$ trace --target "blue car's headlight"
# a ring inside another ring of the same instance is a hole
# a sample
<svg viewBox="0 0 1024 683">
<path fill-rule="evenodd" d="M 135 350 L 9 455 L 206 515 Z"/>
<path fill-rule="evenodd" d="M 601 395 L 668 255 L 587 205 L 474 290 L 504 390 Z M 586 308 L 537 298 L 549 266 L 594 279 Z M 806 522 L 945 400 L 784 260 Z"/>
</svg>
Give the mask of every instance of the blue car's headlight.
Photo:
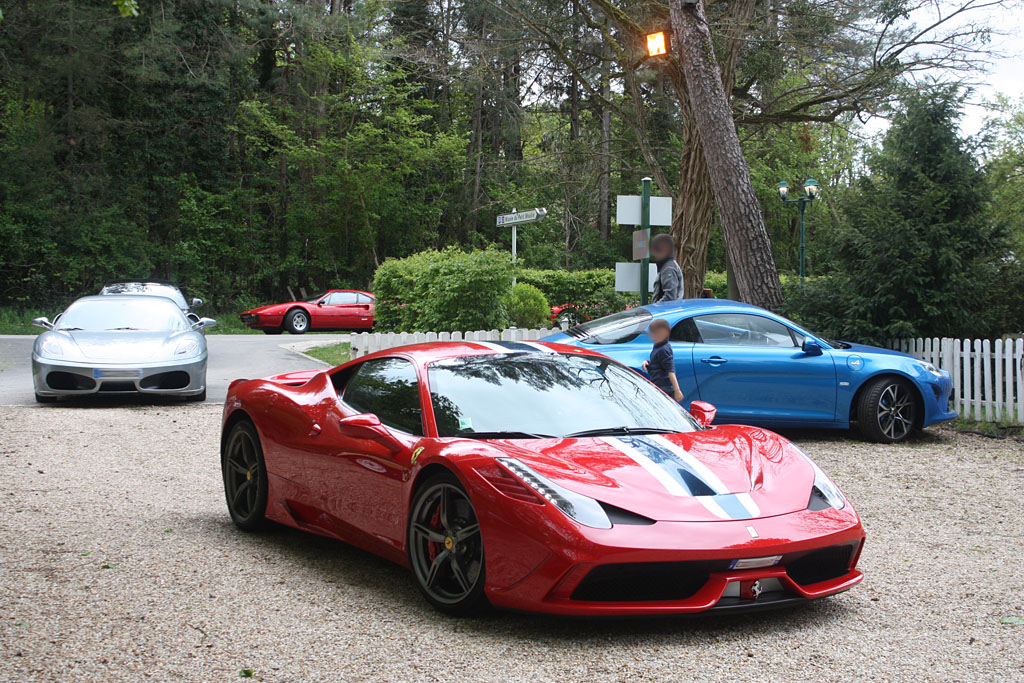
<svg viewBox="0 0 1024 683">
<path fill-rule="evenodd" d="M 921 368 L 928 372 L 937 377 L 943 377 L 943 372 L 935 367 L 932 363 L 925 361 L 917 361 L 916 364 Z"/>
<path fill-rule="evenodd" d="M 586 526 L 603 529 L 610 529 L 613 525 L 601 505 L 596 500 L 568 490 L 551 481 L 525 464 L 513 458 L 502 458 L 500 462 L 526 484 L 533 489 L 543 498 L 552 504 L 569 517 Z"/>
</svg>

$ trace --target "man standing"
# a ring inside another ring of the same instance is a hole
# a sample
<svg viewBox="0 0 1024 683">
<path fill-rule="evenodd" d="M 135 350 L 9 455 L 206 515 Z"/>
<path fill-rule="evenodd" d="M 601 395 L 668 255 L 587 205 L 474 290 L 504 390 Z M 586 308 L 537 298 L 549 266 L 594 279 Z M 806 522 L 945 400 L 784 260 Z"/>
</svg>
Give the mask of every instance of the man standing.
<svg viewBox="0 0 1024 683">
<path fill-rule="evenodd" d="M 670 234 L 664 233 L 655 236 L 651 239 L 650 246 L 651 259 L 657 264 L 658 277 L 653 287 L 652 303 L 657 303 L 675 300 L 683 298 L 683 278 L 681 269 L 675 259 L 674 240 Z"/>
</svg>

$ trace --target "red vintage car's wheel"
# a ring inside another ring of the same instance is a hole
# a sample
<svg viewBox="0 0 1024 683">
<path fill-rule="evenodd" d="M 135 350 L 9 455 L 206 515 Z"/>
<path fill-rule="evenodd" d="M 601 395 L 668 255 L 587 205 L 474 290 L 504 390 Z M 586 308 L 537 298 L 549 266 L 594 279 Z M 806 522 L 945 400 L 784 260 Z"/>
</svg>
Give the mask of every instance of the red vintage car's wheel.
<svg viewBox="0 0 1024 683">
<path fill-rule="evenodd" d="M 456 477 L 447 473 L 431 479 L 420 488 L 414 499 L 408 530 L 408 551 L 410 564 L 419 589 L 430 603 L 442 611 L 461 616 L 478 612 L 487 605 L 483 592 L 485 577 L 483 540 L 472 503 Z"/>
<path fill-rule="evenodd" d="M 226 441 L 222 454 L 222 469 L 227 503 L 232 520 L 240 529 L 253 531 L 263 527 L 266 522 L 265 515 L 268 493 L 268 483 L 265 464 L 258 434 L 253 424 L 244 419 L 233 426 Z"/>
<path fill-rule="evenodd" d="M 308 313 L 304 310 L 296 308 L 291 311 L 285 316 L 284 323 L 284 328 L 293 334 L 302 334 L 309 330 L 310 324 L 310 318 Z"/>
</svg>

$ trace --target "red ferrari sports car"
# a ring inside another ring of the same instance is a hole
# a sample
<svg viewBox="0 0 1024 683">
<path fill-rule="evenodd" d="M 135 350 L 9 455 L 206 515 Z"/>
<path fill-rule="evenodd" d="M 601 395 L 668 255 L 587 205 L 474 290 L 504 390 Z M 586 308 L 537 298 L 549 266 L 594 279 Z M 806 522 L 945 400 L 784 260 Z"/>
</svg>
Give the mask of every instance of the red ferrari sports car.
<svg viewBox="0 0 1024 683">
<path fill-rule="evenodd" d="M 364 291 L 339 289 L 322 292 L 308 300 L 269 305 L 245 311 L 239 315 L 242 322 L 251 328 L 261 330 L 268 334 L 280 334 L 283 330 L 295 334 L 302 334 L 311 330 L 370 330 L 374 322 L 374 295 Z"/>
<path fill-rule="evenodd" d="M 856 567 L 865 536 L 857 513 L 832 481 L 796 445 L 762 428 L 713 425 L 714 407 L 694 401 L 688 413 L 640 375 L 602 355 L 575 347 L 535 342 L 454 342 L 413 345 L 379 352 L 330 370 L 293 373 L 257 380 L 236 380 L 230 387 L 224 411 L 221 454 L 227 504 L 235 525 L 253 531 L 270 520 L 345 541 L 409 567 L 423 596 L 440 610 L 463 615 L 487 606 L 570 615 L 645 615 L 757 609 L 799 603 L 845 591 L 863 578 Z"/>
</svg>

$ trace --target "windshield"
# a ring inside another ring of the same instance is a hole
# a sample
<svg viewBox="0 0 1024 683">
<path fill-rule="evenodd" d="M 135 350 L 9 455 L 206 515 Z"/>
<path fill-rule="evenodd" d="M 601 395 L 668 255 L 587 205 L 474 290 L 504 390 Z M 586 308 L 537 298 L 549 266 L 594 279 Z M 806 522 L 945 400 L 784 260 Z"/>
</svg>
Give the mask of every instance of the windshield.
<svg viewBox="0 0 1024 683">
<path fill-rule="evenodd" d="M 676 403 L 639 375 L 610 359 L 575 355 L 525 353 L 475 356 L 439 361 L 428 366 L 430 393 L 439 437 L 496 432 L 543 436 L 563 436 L 580 432 L 621 428 L 662 432 L 691 432 L 699 428 L 690 416 Z"/>
<path fill-rule="evenodd" d="M 316 303 L 328 293 L 325 291 L 321 291 L 315 295 L 311 298 L 305 300 L 306 303 Z"/>
<path fill-rule="evenodd" d="M 73 303 L 61 316 L 56 328 L 66 330 L 102 331 L 115 330 L 177 331 L 190 329 L 190 325 L 178 307 L 170 299 L 153 298 L 146 300 L 132 298 L 111 296 L 102 298 L 83 300 Z"/>
<path fill-rule="evenodd" d="M 106 295 L 137 295 L 160 296 L 170 299 L 178 306 L 186 310 L 188 306 L 181 291 L 176 287 L 158 283 L 133 282 L 107 284 L 99 294 Z"/>
<path fill-rule="evenodd" d="M 631 341 L 644 331 L 652 318 L 651 314 L 644 308 L 634 308 L 580 324 L 568 330 L 568 334 L 588 344 L 617 344 Z"/>
</svg>

